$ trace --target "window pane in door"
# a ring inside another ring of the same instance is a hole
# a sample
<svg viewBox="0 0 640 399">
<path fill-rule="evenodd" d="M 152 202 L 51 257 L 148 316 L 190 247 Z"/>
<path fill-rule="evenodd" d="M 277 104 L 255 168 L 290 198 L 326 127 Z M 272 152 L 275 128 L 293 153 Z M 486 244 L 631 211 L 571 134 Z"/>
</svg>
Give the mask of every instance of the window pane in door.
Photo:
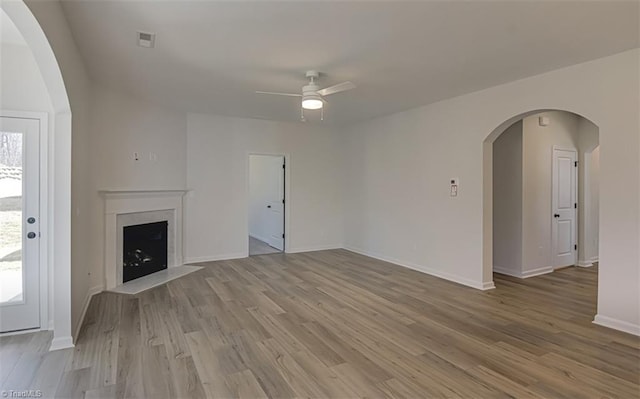
<svg viewBox="0 0 640 399">
<path fill-rule="evenodd" d="M 0 303 L 23 302 L 22 228 L 23 188 L 22 176 L 23 164 L 23 133 L 0 132 Z"/>
</svg>

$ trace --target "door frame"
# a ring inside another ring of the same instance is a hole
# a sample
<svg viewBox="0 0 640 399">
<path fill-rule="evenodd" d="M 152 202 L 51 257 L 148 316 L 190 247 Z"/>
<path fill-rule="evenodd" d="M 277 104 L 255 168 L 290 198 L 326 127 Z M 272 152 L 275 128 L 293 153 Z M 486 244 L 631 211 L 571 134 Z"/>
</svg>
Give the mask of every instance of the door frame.
<svg viewBox="0 0 640 399">
<path fill-rule="evenodd" d="M 290 249 L 291 225 L 290 221 L 291 197 L 290 193 L 291 183 L 291 158 L 289 153 L 270 152 L 250 151 L 246 153 L 245 170 L 245 180 L 246 184 L 245 199 L 245 224 L 246 248 L 245 257 L 249 256 L 249 215 L 250 179 L 250 156 L 254 155 L 271 156 L 279 156 L 284 158 L 285 165 L 284 176 L 284 194 L 285 198 L 284 209 L 284 238 L 283 253 L 288 253 Z"/>
<path fill-rule="evenodd" d="M 6 110 L 0 109 L 0 117 L 39 120 L 39 170 L 40 174 L 39 191 L 39 202 L 40 236 L 39 251 L 40 265 L 39 269 L 40 309 L 40 328 L 12 332 L 2 333 L 1 335 L 14 335 L 24 333 L 28 333 L 41 330 L 52 330 L 54 326 L 50 325 L 48 304 L 50 291 L 49 270 L 51 265 L 49 261 L 49 242 L 52 238 L 49 221 L 50 215 L 49 200 L 49 196 L 54 194 L 49 192 L 48 187 L 49 176 L 48 175 L 48 152 L 49 145 L 48 140 L 48 120 L 49 116 L 47 112 Z"/>
<path fill-rule="evenodd" d="M 551 215 L 549 215 L 551 222 L 551 243 L 550 247 L 551 251 L 551 265 L 554 270 L 564 267 L 555 265 L 556 241 L 554 238 L 554 228 L 553 224 L 555 221 L 552 214 L 555 212 L 554 207 L 554 181 L 556 174 L 554 158 L 556 151 L 564 151 L 574 153 L 576 162 L 578 161 L 578 150 L 575 148 L 556 145 L 553 145 L 551 152 L 551 169 L 552 173 L 551 178 Z M 572 168 L 573 194 L 573 199 L 575 204 L 578 204 L 579 200 L 578 195 L 578 167 L 576 166 Z M 578 245 L 578 240 L 579 218 L 578 209 L 574 207 L 574 223 L 572 229 L 572 236 L 574 241 L 574 245 Z M 574 267 L 578 262 L 578 251 L 576 248 L 573 255 L 574 257 Z"/>
</svg>

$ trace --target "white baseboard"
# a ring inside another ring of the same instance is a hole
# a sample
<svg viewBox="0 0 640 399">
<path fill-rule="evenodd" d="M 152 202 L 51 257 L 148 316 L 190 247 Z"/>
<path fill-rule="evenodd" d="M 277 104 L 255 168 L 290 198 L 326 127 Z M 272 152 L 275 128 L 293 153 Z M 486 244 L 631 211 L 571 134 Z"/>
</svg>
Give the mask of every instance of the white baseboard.
<svg viewBox="0 0 640 399">
<path fill-rule="evenodd" d="M 493 272 L 501 274 L 519 278 L 523 278 L 520 272 L 515 271 L 498 266 L 494 265 L 493 268 Z"/>
<path fill-rule="evenodd" d="M 624 321 L 597 314 L 594 318 L 593 323 L 602 326 L 625 332 L 633 335 L 640 336 L 640 325 L 634 324 Z"/>
<path fill-rule="evenodd" d="M 593 266 L 593 262 L 589 260 L 590 261 L 584 260 L 578 260 L 576 266 L 581 267 L 589 267 Z"/>
<path fill-rule="evenodd" d="M 594 263 L 600 262 L 599 261 L 599 256 L 595 256 L 591 258 L 591 262 Z"/>
<path fill-rule="evenodd" d="M 41 331 L 46 331 L 46 329 L 38 328 L 32 328 L 34 329 L 30 329 L 15 331 L 4 332 L 0 333 L 0 337 L 2 337 L 18 335 L 28 334 Z"/>
<path fill-rule="evenodd" d="M 328 245 L 312 246 L 306 247 L 290 248 L 285 251 L 287 253 L 295 253 L 310 252 L 326 250 L 339 249 L 343 248 L 344 247 L 340 244 L 331 244 L 333 245 Z"/>
<path fill-rule="evenodd" d="M 79 321 L 74 330 L 74 343 L 76 339 L 77 340 L 79 333 L 83 323 L 92 297 L 97 294 L 103 291 L 104 287 L 101 285 L 95 286 L 90 288 L 87 293 L 85 297 L 81 314 Z"/>
<path fill-rule="evenodd" d="M 551 266 L 546 266 L 548 267 L 544 267 L 536 269 L 525 271 L 522 274 L 522 278 L 525 278 L 524 279 L 537 276 L 550 273 L 554 271 L 554 268 Z"/>
<path fill-rule="evenodd" d="M 361 249 L 348 246 L 344 246 L 345 249 L 359 254 L 394 264 L 417 271 L 453 282 L 480 290 L 486 290 L 494 288 L 493 282 L 486 282 L 476 281 L 430 268 L 422 265 L 418 265 L 410 262 L 406 262 L 367 251 Z"/>
<path fill-rule="evenodd" d="M 72 348 L 74 347 L 73 338 L 74 337 L 68 336 L 66 337 L 62 337 L 54 338 L 51 343 L 49 350 L 50 351 Z"/>
<path fill-rule="evenodd" d="M 484 282 L 483 281 L 481 290 L 486 290 L 495 289 L 496 287 L 493 281 L 488 281 L 490 282 Z"/>
<path fill-rule="evenodd" d="M 240 253 L 241 252 L 237 253 L 225 254 L 219 255 L 215 255 L 196 257 L 185 257 L 184 262 L 185 265 L 196 263 L 209 262 L 225 260 L 237 259 L 244 258 L 248 257 L 248 253 L 244 252 Z"/>
<path fill-rule="evenodd" d="M 518 278 L 524 279 L 545 274 L 550 273 L 554 271 L 553 267 L 550 266 L 521 272 L 499 267 L 494 265 L 493 271 L 497 273 L 507 275 Z"/>
</svg>

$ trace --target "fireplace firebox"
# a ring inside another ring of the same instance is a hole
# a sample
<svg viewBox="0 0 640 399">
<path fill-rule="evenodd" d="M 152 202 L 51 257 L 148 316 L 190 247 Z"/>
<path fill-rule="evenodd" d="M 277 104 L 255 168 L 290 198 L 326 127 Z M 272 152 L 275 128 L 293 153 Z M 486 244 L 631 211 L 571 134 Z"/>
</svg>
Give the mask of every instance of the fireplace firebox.
<svg viewBox="0 0 640 399">
<path fill-rule="evenodd" d="M 123 282 L 130 281 L 156 272 L 167 268 L 168 254 L 168 242 L 167 238 L 168 226 L 168 221 L 159 221 L 161 222 L 147 223 L 123 227 Z"/>
</svg>

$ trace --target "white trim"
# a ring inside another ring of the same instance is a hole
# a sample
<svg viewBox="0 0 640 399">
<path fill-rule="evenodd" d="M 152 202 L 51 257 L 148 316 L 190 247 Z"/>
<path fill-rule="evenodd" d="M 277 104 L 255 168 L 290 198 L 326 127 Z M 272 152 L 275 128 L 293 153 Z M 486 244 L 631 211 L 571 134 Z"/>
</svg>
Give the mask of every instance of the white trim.
<svg viewBox="0 0 640 399">
<path fill-rule="evenodd" d="M 483 281 L 481 290 L 486 290 L 495 289 L 496 287 L 494 282 L 492 281 L 488 281 L 490 282 L 484 282 Z"/>
<path fill-rule="evenodd" d="M 218 261 L 227 260 L 239 259 L 248 257 L 248 253 L 244 252 L 235 253 L 216 255 L 196 257 L 187 257 L 183 260 L 185 265 L 197 263 L 212 262 Z"/>
<path fill-rule="evenodd" d="M 593 323 L 602 326 L 625 332 L 633 335 L 640 336 L 640 325 L 627 322 L 598 314 L 594 318 Z"/>
<path fill-rule="evenodd" d="M 591 258 L 591 262 L 594 263 L 598 263 L 599 261 L 599 256 L 595 256 Z"/>
<path fill-rule="evenodd" d="M 523 278 L 522 277 L 521 273 L 494 265 L 493 268 L 493 272 L 496 273 L 510 276 L 519 278 Z"/>
<path fill-rule="evenodd" d="M 38 332 L 43 331 L 45 331 L 45 329 L 39 328 L 36 328 L 32 329 L 27 329 L 23 330 L 11 331 L 0 333 L 0 337 L 12 336 L 15 335 L 20 335 Z"/>
<path fill-rule="evenodd" d="M 594 264 L 590 261 L 580 260 L 579 259 L 576 265 L 576 266 L 580 267 L 584 267 L 584 268 L 588 267 L 592 267 L 593 265 Z"/>
<path fill-rule="evenodd" d="M 295 253 L 299 253 L 319 251 L 336 249 L 340 249 L 344 247 L 340 244 L 333 244 L 331 245 L 326 245 L 310 246 L 304 247 L 292 248 L 286 251 L 286 253 L 294 254 Z"/>
<path fill-rule="evenodd" d="M 432 269 L 424 266 L 415 264 L 410 262 L 406 262 L 384 256 L 360 249 L 349 246 L 345 246 L 344 249 L 369 257 L 387 262 L 433 276 L 473 288 L 481 290 L 485 290 L 495 288 L 491 282 L 484 282 L 471 280 L 466 278 Z"/>
<path fill-rule="evenodd" d="M 85 296 L 83 306 L 79 320 L 74 332 L 75 332 L 73 336 L 77 342 L 77 340 L 82 326 L 90 303 L 93 296 L 103 291 L 102 285 L 98 285 L 90 288 Z"/>
<path fill-rule="evenodd" d="M 597 239 L 599 234 L 593 235 L 592 227 L 594 223 L 593 215 L 592 192 L 592 184 L 591 180 L 592 174 L 592 155 L 594 150 L 600 147 L 599 142 L 594 147 L 581 153 L 583 159 L 582 164 L 578 164 L 578 171 L 583 181 L 582 196 L 580 199 L 582 203 L 582 210 L 583 217 L 580 221 L 584 222 L 579 226 L 583 239 L 582 245 L 579 249 L 583 257 L 588 257 L 590 254 L 597 253 L 598 250 L 597 245 L 594 245 L 594 238 Z M 597 255 L 589 260 L 580 261 L 578 262 L 590 263 L 597 262 Z M 601 195 L 598 192 L 598 197 Z"/>
<path fill-rule="evenodd" d="M 550 266 L 535 269 L 522 272 L 505 269 L 498 266 L 494 266 L 493 272 L 514 277 L 524 279 L 541 275 L 550 273 L 554 271 L 554 268 Z"/>
<path fill-rule="evenodd" d="M 72 348 L 74 347 L 73 338 L 70 336 L 66 336 L 64 337 L 58 337 L 53 339 L 50 346 L 49 351 L 53 351 L 58 350 Z"/>
<path fill-rule="evenodd" d="M 554 267 L 550 266 L 546 266 L 548 267 L 544 267 L 526 271 L 522 272 L 521 277 L 522 278 L 524 279 L 541 275 L 550 273 L 554 271 Z"/>
<path fill-rule="evenodd" d="M 40 313 L 39 330 L 44 330 L 51 329 L 52 322 L 49 318 L 49 266 L 50 268 L 48 245 L 49 239 L 52 235 L 52 231 L 50 231 L 48 222 L 49 208 L 48 186 L 49 176 L 48 160 L 49 150 L 48 145 L 49 141 L 48 112 L 4 110 L 0 109 L 0 117 L 37 120 L 39 124 L 39 211 L 38 219 L 39 232 L 41 233 L 39 245 L 39 294 L 40 298 L 39 311 Z"/>
</svg>

